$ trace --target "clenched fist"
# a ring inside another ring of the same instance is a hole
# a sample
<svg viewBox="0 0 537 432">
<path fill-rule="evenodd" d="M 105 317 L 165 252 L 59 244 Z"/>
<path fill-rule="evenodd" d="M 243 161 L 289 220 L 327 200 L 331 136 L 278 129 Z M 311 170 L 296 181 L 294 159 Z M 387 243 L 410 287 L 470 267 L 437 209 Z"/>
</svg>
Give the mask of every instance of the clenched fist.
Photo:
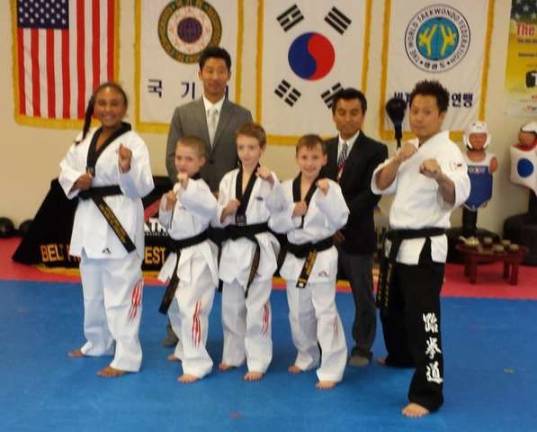
<svg viewBox="0 0 537 432">
<path fill-rule="evenodd" d="M 91 187 L 93 176 L 89 173 L 84 173 L 76 180 L 74 184 L 72 189 L 75 190 L 80 190 L 82 191 L 87 190 Z"/>
<path fill-rule="evenodd" d="M 435 159 L 428 159 L 423 161 L 420 167 L 420 173 L 427 177 L 432 178 L 436 180 L 441 177 L 442 173 L 441 167 Z"/>
<path fill-rule="evenodd" d="M 177 197 L 176 193 L 172 190 L 170 190 L 170 191 L 163 195 L 163 199 L 165 199 L 165 206 L 164 206 L 166 211 L 171 211 L 174 207 L 177 201 Z"/>
<path fill-rule="evenodd" d="M 307 211 L 308 207 L 306 203 L 307 202 L 301 201 L 296 203 L 294 208 L 292 216 L 295 217 L 300 217 L 304 215 Z"/>
<path fill-rule="evenodd" d="M 121 173 L 125 173 L 129 171 L 131 166 L 132 155 L 132 151 L 128 148 L 120 144 L 120 146 L 118 152 L 118 160 Z"/>
<path fill-rule="evenodd" d="M 416 147 L 410 143 L 409 142 L 405 142 L 402 146 L 397 152 L 396 156 L 395 157 L 398 162 L 401 163 L 405 161 L 415 154 L 417 151 Z"/>
<path fill-rule="evenodd" d="M 319 190 L 325 195 L 328 193 L 329 186 L 329 182 L 328 179 L 324 178 L 323 179 L 319 179 L 316 184 Z"/>
<path fill-rule="evenodd" d="M 257 173 L 257 176 L 273 185 L 274 183 L 274 179 L 271 172 L 268 168 L 264 166 L 260 166 L 257 170 L 256 175 Z"/>
<path fill-rule="evenodd" d="M 183 189 L 186 189 L 188 182 L 189 178 L 187 173 L 178 173 L 177 176 L 178 183 L 180 184 Z"/>
</svg>

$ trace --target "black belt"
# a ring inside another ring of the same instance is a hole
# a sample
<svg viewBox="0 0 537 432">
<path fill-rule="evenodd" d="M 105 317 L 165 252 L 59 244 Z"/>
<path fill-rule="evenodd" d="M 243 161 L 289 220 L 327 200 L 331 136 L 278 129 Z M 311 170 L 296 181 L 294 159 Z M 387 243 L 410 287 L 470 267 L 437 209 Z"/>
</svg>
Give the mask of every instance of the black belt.
<svg viewBox="0 0 537 432">
<path fill-rule="evenodd" d="M 200 233 L 195 236 L 183 239 L 177 240 L 169 238 L 168 242 L 169 246 L 172 251 L 176 253 L 176 262 L 172 276 L 166 288 L 158 311 L 166 315 L 171 304 L 178 286 L 179 280 L 177 273 L 178 266 L 180 258 L 181 250 L 198 244 L 202 243 L 209 238 L 208 234 L 208 230 L 207 230 Z"/>
<path fill-rule="evenodd" d="M 329 249 L 334 245 L 333 237 L 329 237 L 317 242 L 310 242 L 302 244 L 287 243 L 287 251 L 298 258 L 305 258 L 305 261 L 298 279 L 296 285 L 297 288 L 304 288 L 307 284 L 310 275 L 318 253 L 319 252 Z"/>
<path fill-rule="evenodd" d="M 391 230 L 386 233 L 385 238 L 391 241 L 390 251 L 388 257 L 386 257 L 383 248 L 381 256 L 379 257 L 380 267 L 376 300 L 377 306 L 383 310 L 387 310 L 389 305 L 389 293 L 393 275 L 393 270 L 400 246 L 403 240 L 423 238 L 427 238 L 437 236 L 444 235 L 446 231 L 445 228 L 429 227 L 414 230 L 410 229 Z"/>
<path fill-rule="evenodd" d="M 128 253 L 133 252 L 136 248 L 134 243 L 112 210 L 105 201 L 104 197 L 108 196 L 119 195 L 123 193 L 118 185 L 110 185 L 112 186 L 93 187 L 87 190 L 80 191 L 78 195 L 80 199 L 84 200 L 91 199 L 95 204 Z"/>
<path fill-rule="evenodd" d="M 241 238 L 245 238 L 255 243 L 255 250 L 251 265 L 245 292 L 245 297 L 249 296 L 248 295 L 249 288 L 255 277 L 259 266 L 261 247 L 257 238 L 256 239 L 256 234 L 267 232 L 270 232 L 267 222 L 263 223 L 246 225 L 227 225 L 224 230 L 226 240 L 236 240 Z"/>
<path fill-rule="evenodd" d="M 118 185 L 112 185 L 110 186 L 92 187 L 88 190 L 80 191 L 78 195 L 83 200 L 92 198 L 96 196 L 105 197 L 105 196 L 120 195 L 123 193 L 121 189 Z"/>
</svg>

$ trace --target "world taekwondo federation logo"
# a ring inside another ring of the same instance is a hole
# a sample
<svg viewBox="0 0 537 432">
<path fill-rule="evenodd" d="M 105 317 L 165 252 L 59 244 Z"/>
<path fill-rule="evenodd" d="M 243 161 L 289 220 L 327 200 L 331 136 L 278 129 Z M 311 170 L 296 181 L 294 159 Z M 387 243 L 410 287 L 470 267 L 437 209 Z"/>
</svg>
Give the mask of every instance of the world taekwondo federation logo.
<svg viewBox="0 0 537 432">
<path fill-rule="evenodd" d="M 163 48 L 170 57 L 182 63 L 196 63 L 202 51 L 208 46 L 219 46 L 222 34 L 222 26 L 220 18 L 213 6 L 202 0 L 176 0 L 169 3 L 162 11 L 158 23 L 158 33 L 160 42 Z"/>
<path fill-rule="evenodd" d="M 405 47 L 407 55 L 413 64 L 423 71 L 436 73 L 447 71 L 462 61 L 469 49 L 471 36 L 470 28 L 466 19 L 457 9 L 446 5 L 433 5 L 425 8 L 416 13 L 407 26 L 405 34 Z"/>
</svg>

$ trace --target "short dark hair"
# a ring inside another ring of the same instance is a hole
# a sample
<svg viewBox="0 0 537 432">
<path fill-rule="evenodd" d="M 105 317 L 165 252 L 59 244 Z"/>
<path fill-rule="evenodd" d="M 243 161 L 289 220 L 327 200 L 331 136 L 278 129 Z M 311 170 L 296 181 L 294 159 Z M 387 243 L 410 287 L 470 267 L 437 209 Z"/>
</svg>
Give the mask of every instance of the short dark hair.
<svg viewBox="0 0 537 432">
<path fill-rule="evenodd" d="M 235 138 L 241 135 L 253 138 L 258 141 L 259 145 L 262 149 L 266 147 L 266 133 L 263 127 L 255 122 L 249 122 L 244 124 L 237 130 L 235 134 Z"/>
<path fill-rule="evenodd" d="M 361 91 L 354 88 L 349 87 L 341 90 L 336 93 L 333 98 L 333 103 L 331 108 L 333 114 L 335 114 L 337 106 L 338 101 L 342 99 L 347 100 L 358 99 L 360 103 L 362 111 L 364 115 L 367 110 L 367 101 L 365 95 Z"/>
<path fill-rule="evenodd" d="M 315 134 L 307 134 L 300 137 L 296 145 L 296 155 L 298 155 L 299 150 L 304 147 L 310 150 L 314 149 L 315 147 L 320 146 L 323 154 L 326 155 L 327 153 L 327 148 L 325 143 L 319 135 Z"/>
<path fill-rule="evenodd" d="M 433 80 L 424 80 L 417 83 L 411 93 L 409 99 L 409 106 L 411 106 L 413 100 L 416 95 L 429 96 L 435 97 L 436 101 L 438 107 L 440 112 L 445 112 L 448 110 L 449 102 L 449 91 L 445 87 L 441 85 L 439 81 Z"/>
<path fill-rule="evenodd" d="M 223 48 L 215 46 L 209 46 L 202 52 L 200 56 L 198 61 L 200 70 L 202 70 L 206 62 L 209 58 L 216 58 L 224 60 L 228 70 L 231 70 L 231 58 L 229 53 Z"/>
<path fill-rule="evenodd" d="M 196 136 L 191 135 L 187 135 L 180 138 L 177 142 L 176 148 L 182 146 L 188 147 L 194 149 L 197 153 L 199 157 L 207 158 L 206 146 L 204 141 L 200 138 Z"/>
</svg>

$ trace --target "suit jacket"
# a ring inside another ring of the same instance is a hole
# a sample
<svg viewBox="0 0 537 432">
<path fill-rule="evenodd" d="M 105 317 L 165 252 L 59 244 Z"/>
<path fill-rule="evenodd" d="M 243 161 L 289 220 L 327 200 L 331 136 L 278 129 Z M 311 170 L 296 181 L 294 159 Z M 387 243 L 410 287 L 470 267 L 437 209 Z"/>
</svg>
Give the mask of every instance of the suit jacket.
<svg viewBox="0 0 537 432">
<path fill-rule="evenodd" d="M 372 175 L 377 166 L 387 158 L 388 154 L 386 145 L 369 138 L 361 131 L 358 137 L 354 143 L 345 163 L 341 177 L 339 181 L 346 203 L 350 210 L 350 214 L 346 225 L 341 231 L 346 238 L 341 246 L 344 251 L 351 254 L 366 254 L 373 253 L 376 249 L 376 238 L 373 215 L 375 207 L 380 199 L 379 195 L 373 194 L 370 187 Z M 328 160 L 325 170 L 325 175 L 329 178 L 337 181 L 337 163 L 338 137 L 327 141 Z"/>
<path fill-rule="evenodd" d="M 235 131 L 244 124 L 252 121 L 252 114 L 246 109 L 225 99 L 223 103 L 212 148 L 211 147 L 203 98 L 201 98 L 176 108 L 171 121 L 166 150 L 166 165 L 169 177 L 175 184 L 177 172 L 174 163 L 175 148 L 178 140 L 183 136 L 192 135 L 201 138 L 206 144 L 207 162 L 200 172 L 201 176 L 207 183 L 212 191 L 218 191 L 220 181 L 225 173 L 237 167 L 238 158 L 236 150 Z"/>
</svg>

